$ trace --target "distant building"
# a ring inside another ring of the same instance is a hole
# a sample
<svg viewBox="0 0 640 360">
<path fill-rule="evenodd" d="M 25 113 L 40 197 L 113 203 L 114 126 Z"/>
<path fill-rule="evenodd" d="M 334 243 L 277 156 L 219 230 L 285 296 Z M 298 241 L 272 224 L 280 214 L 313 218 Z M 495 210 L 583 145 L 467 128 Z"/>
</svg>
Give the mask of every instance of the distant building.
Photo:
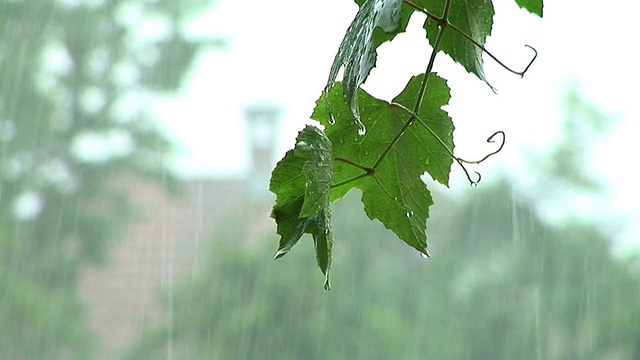
<svg viewBox="0 0 640 360">
<path fill-rule="evenodd" d="M 214 179 L 185 181 L 183 185 L 183 196 L 173 196 L 165 192 L 160 183 L 126 178 L 115 179 L 114 185 L 130 192 L 131 199 L 141 217 L 128 228 L 125 236 L 111 244 L 107 266 L 86 265 L 82 270 L 79 289 L 80 295 L 87 307 L 90 326 L 99 338 L 101 358 L 112 359 L 129 346 L 148 328 L 165 318 L 159 303 L 160 295 L 169 292 L 177 283 L 195 273 L 202 264 L 200 256 L 207 248 L 206 243 L 213 240 L 214 234 L 228 225 L 229 214 L 243 214 L 251 225 L 240 230 L 246 231 L 246 240 L 263 238 L 264 234 L 275 231 L 275 225 L 269 217 L 272 198 L 268 191 L 268 182 L 271 170 L 275 163 L 274 155 L 279 129 L 277 107 L 253 107 L 246 110 L 246 116 L 253 159 L 252 170 L 245 180 L 218 180 Z"/>
</svg>

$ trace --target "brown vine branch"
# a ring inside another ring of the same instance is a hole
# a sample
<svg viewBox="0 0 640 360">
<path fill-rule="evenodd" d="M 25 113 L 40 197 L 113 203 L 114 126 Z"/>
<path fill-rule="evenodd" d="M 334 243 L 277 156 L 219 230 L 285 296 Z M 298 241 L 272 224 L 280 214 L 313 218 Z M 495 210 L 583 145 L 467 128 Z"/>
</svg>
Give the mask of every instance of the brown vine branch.
<svg viewBox="0 0 640 360">
<path fill-rule="evenodd" d="M 334 184 L 330 187 L 333 188 L 338 187 L 358 180 L 362 178 L 371 176 L 375 180 L 378 185 L 389 198 L 391 201 L 398 203 L 398 199 L 391 194 L 385 187 L 375 174 L 375 170 L 371 168 L 366 167 L 344 158 L 337 157 L 333 160 L 340 162 L 351 165 L 366 172 L 353 178 L 348 179 L 336 184 Z"/>
<path fill-rule="evenodd" d="M 348 159 L 339 157 L 337 157 L 333 160 L 340 162 L 348 164 L 360 169 L 364 171 L 368 175 L 373 175 L 376 171 L 372 168 L 366 167 L 356 163 Z"/>
<path fill-rule="evenodd" d="M 371 176 L 371 174 L 367 173 L 365 173 L 352 178 L 351 178 L 335 184 L 331 185 L 331 188 L 335 188 L 340 186 L 345 185 L 354 181 L 356 181 L 364 177 Z"/>
<path fill-rule="evenodd" d="M 338 187 L 358 180 L 365 177 L 372 176 L 375 178 L 375 170 L 371 168 L 358 164 L 348 159 L 339 157 L 335 157 L 333 161 L 341 162 L 355 167 L 364 171 L 364 173 L 355 177 L 351 178 L 335 184 L 331 185 L 331 189 L 332 188 Z"/>
<path fill-rule="evenodd" d="M 357 176 L 332 185 L 331 188 L 333 188 L 350 183 L 365 177 L 371 176 L 376 182 L 387 196 L 394 202 L 398 203 L 397 198 L 392 195 L 385 187 L 375 174 L 375 170 L 373 168 L 369 168 L 356 163 L 348 159 L 337 157 L 333 160 L 340 162 L 351 165 L 364 171 L 366 173 Z"/>
</svg>

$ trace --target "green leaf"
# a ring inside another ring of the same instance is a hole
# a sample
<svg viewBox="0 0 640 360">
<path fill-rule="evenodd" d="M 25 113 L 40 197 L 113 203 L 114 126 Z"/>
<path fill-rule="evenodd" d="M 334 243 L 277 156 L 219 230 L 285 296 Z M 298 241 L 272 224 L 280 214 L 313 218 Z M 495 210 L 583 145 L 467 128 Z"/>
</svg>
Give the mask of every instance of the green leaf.
<svg viewBox="0 0 640 360">
<path fill-rule="evenodd" d="M 303 173 L 305 177 L 305 186 L 304 201 L 300 217 L 307 217 L 316 215 L 329 206 L 329 197 L 333 165 L 332 144 L 322 131 L 312 126 L 308 126 L 298 135 L 294 151 L 296 156 L 300 158 L 307 159 L 303 167 Z"/>
<path fill-rule="evenodd" d="M 487 37 L 491 33 L 493 22 L 494 9 L 490 0 L 452 0 L 448 21 L 483 46 Z M 452 59 L 460 64 L 469 72 L 486 82 L 483 70 L 482 50 L 452 28 L 446 28 L 441 45 L 439 49 L 449 55 Z M 443 16 L 445 0 L 419 0 L 414 2 L 437 16 Z M 434 46 L 438 30 L 438 23 L 428 18 L 424 25 L 429 43 Z"/>
<path fill-rule="evenodd" d="M 392 38 L 400 30 L 404 30 L 410 11 L 402 11 L 402 0 L 367 0 L 360 8 L 344 37 L 332 65 L 325 92 L 330 92 L 334 84 L 340 68 L 344 65 L 344 74 L 343 78 L 344 88 L 344 99 L 348 103 L 356 121 L 360 122 L 359 110 L 355 93 L 359 86 L 364 83 L 376 61 L 376 48 L 383 42 Z M 377 27 L 391 35 L 382 35 L 378 32 L 374 41 L 374 31 Z M 403 27 L 400 26 L 404 14 L 404 21 Z"/>
<path fill-rule="evenodd" d="M 453 125 L 447 113 L 441 109 L 449 100 L 449 90 L 445 80 L 431 73 L 429 81 L 429 89 L 425 94 L 419 116 L 425 123 L 415 121 L 404 130 L 405 125 L 410 117 L 408 112 L 382 100 L 377 99 L 360 89 L 358 94 L 363 124 L 368 130 L 364 136 L 357 135 L 357 125 L 353 124 L 351 111 L 342 99 L 342 86 L 335 86 L 329 95 L 322 94 L 311 117 L 326 126 L 325 133 L 336 146 L 334 153 L 335 158 L 331 199 L 334 201 L 342 197 L 352 188 L 359 188 L 362 192 L 362 202 L 369 218 L 379 220 L 405 242 L 422 253 L 427 253 L 426 228 L 429 206 L 433 204 L 431 195 L 421 177 L 426 171 L 438 182 L 447 185 L 452 159 L 448 151 L 425 126 L 426 125 L 452 150 L 453 146 L 452 135 Z M 424 75 L 411 78 L 404 90 L 393 101 L 409 108 L 414 106 Z M 379 165 L 370 173 L 340 159 L 345 159 L 366 168 L 372 168 L 380 157 Z M 397 134 L 399 139 L 385 156 L 384 151 L 393 141 Z M 331 115 L 336 119 L 335 125 L 331 125 Z M 328 100 L 331 114 L 325 105 Z"/>
<path fill-rule="evenodd" d="M 543 16 L 543 0 L 515 0 L 515 1 L 520 7 L 525 9 L 531 13 L 532 13 L 541 17 Z"/>
<path fill-rule="evenodd" d="M 332 146 L 330 141 L 322 131 L 312 126 L 307 126 L 298 135 L 294 149 L 287 152 L 284 157 L 276 166 L 272 173 L 270 189 L 276 196 L 276 202 L 272 210 L 271 216 L 277 221 L 277 232 L 281 237 L 278 249 L 275 256 L 276 259 L 286 255 L 305 233 L 311 234 L 314 240 L 317 262 L 325 277 L 325 289 L 330 289 L 329 274 L 333 242 L 332 237 L 330 204 L 329 199 L 333 165 Z"/>
<path fill-rule="evenodd" d="M 372 41 L 376 48 L 380 46 L 384 42 L 393 40 L 396 35 L 405 31 L 410 17 L 414 10 L 410 7 L 406 6 L 401 6 L 400 18 L 398 26 L 395 30 L 391 31 L 387 31 L 383 30 L 379 27 L 375 27 L 373 32 Z M 356 3 L 361 7 L 367 0 L 355 0 Z"/>
</svg>

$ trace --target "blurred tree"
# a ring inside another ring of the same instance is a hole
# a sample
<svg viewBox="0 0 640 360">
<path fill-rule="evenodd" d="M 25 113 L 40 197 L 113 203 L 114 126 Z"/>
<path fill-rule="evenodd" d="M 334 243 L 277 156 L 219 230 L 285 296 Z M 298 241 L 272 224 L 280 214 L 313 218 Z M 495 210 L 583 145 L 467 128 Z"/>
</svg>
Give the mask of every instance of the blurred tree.
<svg viewBox="0 0 640 360">
<path fill-rule="evenodd" d="M 360 215 L 358 200 L 353 196 L 335 205 L 338 267 L 334 269 L 334 290 L 328 294 L 317 285 L 320 275 L 308 266 L 314 260 L 311 241 L 298 249 L 293 256 L 271 263 L 272 246 L 256 248 L 254 252 L 239 252 L 230 239 L 238 240 L 238 235 L 227 228 L 215 238 L 207 266 L 195 279 L 191 277 L 173 293 L 172 320 L 161 328 L 150 331 L 130 354 L 131 359 L 154 359 L 162 356 L 170 345 L 176 358 L 376 359 L 412 359 L 426 357 L 437 359 L 601 359 L 610 356 L 617 359 L 636 359 L 640 354 L 633 347 L 640 335 L 640 324 L 633 320 L 640 318 L 640 282 L 628 265 L 610 254 L 607 241 L 589 226 L 574 226 L 556 229 L 544 225 L 537 217 L 530 203 L 513 199 L 505 183 L 491 188 L 480 188 L 458 204 L 453 199 L 439 199 L 444 208 L 435 210 L 431 238 L 438 239 L 432 248 L 433 256 L 427 260 L 396 241 L 393 234 Z M 264 244 L 274 245 L 277 240 L 269 238 Z"/>
<path fill-rule="evenodd" d="M 511 199 L 507 191 L 509 185 L 501 184 L 496 190 L 474 194 L 458 208 L 456 217 L 459 222 L 466 218 L 467 227 L 456 226 L 455 221 L 448 224 L 444 230 L 452 241 L 445 242 L 442 256 L 451 257 L 459 267 L 449 282 L 456 291 L 455 301 L 463 306 L 465 345 L 464 359 L 505 359 L 522 358 L 601 359 L 611 357 L 618 359 L 635 359 L 640 355 L 632 348 L 640 334 L 640 324 L 630 319 L 640 318 L 640 283 L 630 264 L 610 255 L 611 239 L 605 239 L 592 225 L 568 224 L 559 228 L 549 228 L 537 217 L 530 203 Z"/>
<path fill-rule="evenodd" d="M 219 41 L 211 38 L 195 39 L 186 34 L 186 24 L 190 17 L 212 1 L 195 0 L 21 1 L 0 1 L 0 216 L 3 231 L 0 240 L 0 278 L 9 294 L 2 300 L 0 312 L 14 315 L 2 318 L 0 358 L 14 358 L 20 354 L 54 359 L 58 349 L 65 349 L 65 356 L 86 354 L 86 347 L 83 343 L 71 344 L 72 339 L 84 338 L 80 316 L 67 314 L 66 310 L 78 307 L 74 297 L 78 265 L 85 261 L 103 261 L 107 243 L 132 215 L 126 190 L 109 183 L 117 176 L 144 177 L 160 180 L 172 179 L 164 164 L 171 144 L 157 129 L 145 108 L 145 100 L 154 91 L 172 91 L 177 89 L 185 72 L 199 49 L 208 45 L 218 45 Z M 37 317 L 44 312 L 53 317 L 46 321 Z M 67 339 L 61 344 L 54 339 Z M 23 302 L 26 296 L 35 298 Z"/>
</svg>

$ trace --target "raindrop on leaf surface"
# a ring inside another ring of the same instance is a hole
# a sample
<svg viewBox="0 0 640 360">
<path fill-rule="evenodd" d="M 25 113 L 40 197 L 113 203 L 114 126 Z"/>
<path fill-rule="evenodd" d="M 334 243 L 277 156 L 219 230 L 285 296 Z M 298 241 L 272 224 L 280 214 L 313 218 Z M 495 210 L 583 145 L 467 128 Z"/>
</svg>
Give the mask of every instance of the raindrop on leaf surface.
<svg viewBox="0 0 640 360">
<path fill-rule="evenodd" d="M 335 119 L 331 111 L 331 110 L 328 99 L 328 95 L 325 91 L 325 105 L 327 113 L 328 113 L 329 119 L 328 121 L 330 125 L 335 125 Z"/>
<path fill-rule="evenodd" d="M 330 125 L 335 125 L 335 119 L 332 113 L 329 110 L 329 120 L 328 120 Z"/>
</svg>

